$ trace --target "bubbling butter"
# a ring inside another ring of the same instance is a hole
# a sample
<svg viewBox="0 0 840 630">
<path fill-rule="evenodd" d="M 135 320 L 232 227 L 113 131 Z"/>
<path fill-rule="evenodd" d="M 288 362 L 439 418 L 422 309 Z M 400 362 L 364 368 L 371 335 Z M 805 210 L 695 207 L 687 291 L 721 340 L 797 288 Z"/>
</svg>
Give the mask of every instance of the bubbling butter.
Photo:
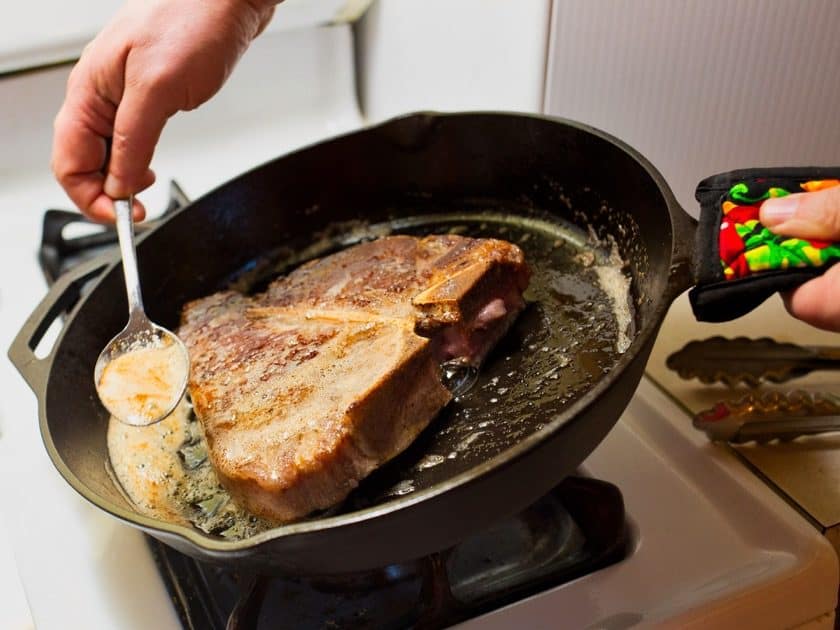
<svg viewBox="0 0 840 630">
<path fill-rule="evenodd" d="M 237 505 L 220 483 L 208 456 L 206 442 L 200 425 L 186 396 L 171 414 L 159 423 L 148 426 L 130 426 L 111 416 L 107 432 L 107 443 L 111 470 L 115 482 L 130 503 L 138 512 L 165 522 L 195 527 L 205 533 L 231 540 L 243 539 L 276 526 L 273 522 L 256 517 Z"/>
<path fill-rule="evenodd" d="M 97 388 L 101 401 L 110 412 L 122 421 L 134 425 L 145 425 L 160 419 L 174 408 L 181 398 L 188 370 L 181 348 L 170 340 L 163 338 L 150 345 L 146 344 L 130 349 L 109 361 L 102 371 Z"/>
</svg>

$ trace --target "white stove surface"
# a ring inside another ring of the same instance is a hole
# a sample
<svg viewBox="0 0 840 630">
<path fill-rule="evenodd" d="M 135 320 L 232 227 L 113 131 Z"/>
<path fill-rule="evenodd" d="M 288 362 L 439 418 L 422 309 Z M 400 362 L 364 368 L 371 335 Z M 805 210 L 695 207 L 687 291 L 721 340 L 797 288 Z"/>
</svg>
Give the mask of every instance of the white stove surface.
<svg viewBox="0 0 840 630">
<path fill-rule="evenodd" d="M 593 476 L 616 484 L 621 490 L 637 540 L 627 559 L 568 584 L 463 624 L 463 628 L 491 630 L 519 627 L 605 628 L 651 627 L 736 629 L 749 628 L 793 628 L 812 621 L 818 627 L 832 628 L 838 581 L 837 558 L 827 541 L 723 447 L 713 445 L 691 425 L 689 417 L 646 377 L 617 425 L 584 463 L 584 469 Z"/>
<path fill-rule="evenodd" d="M 621 487 L 637 537 L 631 556 L 623 562 L 467 623 L 463 627 L 499 628 L 584 627 L 619 628 L 641 625 L 740 627 L 788 627 L 806 623 L 830 628 L 838 585 L 837 558 L 823 538 L 724 449 L 709 446 L 677 408 L 649 382 L 644 381 L 620 423 L 585 463 L 588 471 Z M 37 628 L 177 628 L 179 623 L 141 534 L 93 508 L 66 485 L 49 460 L 38 433 L 35 399 L 11 365 L 0 360 L 0 493 L 0 585 L 17 582 L 6 556 L 10 549 L 26 601 L 12 590 L 13 605 L 0 605 L 0 627 L 27 627 L 27 607 Z M 151 210 L 163 208 L 168 178 L 176 177 L 190 196 L 197 196 L 249 167 L 313 140 L 358 127 L 363 122 L 356 107 L 349 27 L 336 27 L 267 37 L 252 49 L 223 93 L 205 108 L 177 120 L 166 131 L 154 165 L 161 181 L 144 198 Z M 5 350 L 46 289 L 34 256 L 44 208 L 68 206 L 63 194 L 47 173 L 50 120 L 60 101 L 66 68 L 42 75 L 0 80 L 0 103 L 12 103 L 12 115 L 0 118 L 0 134 L 9 148 L 0 155 L 0 265 L 0 344 Z M 295 63 L 278 64 L 285 51 L 294 50 Z"/>
</svg>

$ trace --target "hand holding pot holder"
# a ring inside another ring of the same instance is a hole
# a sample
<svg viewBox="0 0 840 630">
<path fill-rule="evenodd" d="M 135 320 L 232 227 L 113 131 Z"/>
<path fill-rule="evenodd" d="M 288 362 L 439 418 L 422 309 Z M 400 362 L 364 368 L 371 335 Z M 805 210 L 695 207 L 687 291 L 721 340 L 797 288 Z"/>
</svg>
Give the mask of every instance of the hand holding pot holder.
<svg viewBox="0 0 840 630">
<path fill-rule="evenodd" d="M 775 234 L 759 222 L 759 210 L 764 200 L 801 192 L 812 192 L 840 185 L 840 168 L 815 168 L 800 168 L 740 170 L 713 176 L 702 181 L 697 187 L 696 196 L 702 207 L 696 239 L 696 285 L 689 295 L 694 314 L 699 321 L 718 322 L 740 317 L 758 306 L 774 293 L 792 289 L 822 273 L 840 259 L 840 243 L 800 239 Z"/>
</svg>

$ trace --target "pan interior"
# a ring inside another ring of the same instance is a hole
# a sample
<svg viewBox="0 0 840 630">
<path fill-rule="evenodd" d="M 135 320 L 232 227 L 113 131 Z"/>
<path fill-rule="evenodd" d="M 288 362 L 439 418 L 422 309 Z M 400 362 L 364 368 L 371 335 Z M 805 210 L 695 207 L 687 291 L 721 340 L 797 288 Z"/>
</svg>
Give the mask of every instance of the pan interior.
<svg viewBox="0 0 840 630">
<path fill-rule="evenodd" d="M 336 225 L 301 249 L 285 248 L 250 262 L 227 279 L 222 287 L 252 293 L 263 290 L 272 279 L 302 263 L 359 242 L 387 234 L 424 235 L 450 233 L 473 237 L 490 237 L 508 240 L 522 248 L 533 275 L 525 297 L 528 306 L 485 362 L 472 388 L 452 401 L 406 451 L 365 479 L 343 504 L 330 510 L 330 514 L 345 513 L 377 505 L 430 487 L 462 473 L 500 453 L 549 424 L 614 366 L 620 355 L 619 349 L 632 335 L 635 327 L 629 281 L 613 243 L 599 241 L 594 234 L 552 215 L 518 212 L 508 204 L 506 212 L 494 210 L 426 214 L 418 213 L 377 224 Z M 233 538 L 256 533 L 271 525 L 254 519 L 244 528 L 234 510 L 222 510 L 229 518 L 200 519 L 207 503 L 217 504 L 219 488 L 207 483 L 203 474 L 205 487 L 188 494 L 195 500 L 195 509 L 176 507 L 181 513 L 194 513 L 207 533 Z M 195 446 L 196 434 L 193 430 L 191 448 Z"/>
<path fill-rule="evenodd" d="M 516 214 L 486 213 L 419 216 L 395 222 L 392 232 L 418 235 L 456 233 L 464 236 L 501 238 L 520 246 L 533 273 L 525 295 L 527 307 L 484 363 L 473 386 L 464 394 L 456 398 L 403 454 L 371 475 L 348 500 L 345 510 L 366 507 L 431 486 L 462 473 L 513 446 L 532 433 L 541 430 L 612 368 L 620 356 L 617 346 L 623 333 L 631 337 L 635 325 L 632 319 L 620 328 L 611 296 L 603 286 L 599 270 L 621 268 L 608 243 L 595 242 L 592 235 L 555 217 L 542 219 Z M 625 291 L 623 307 L 632 314 L 632 299 Z"/>
</svg>

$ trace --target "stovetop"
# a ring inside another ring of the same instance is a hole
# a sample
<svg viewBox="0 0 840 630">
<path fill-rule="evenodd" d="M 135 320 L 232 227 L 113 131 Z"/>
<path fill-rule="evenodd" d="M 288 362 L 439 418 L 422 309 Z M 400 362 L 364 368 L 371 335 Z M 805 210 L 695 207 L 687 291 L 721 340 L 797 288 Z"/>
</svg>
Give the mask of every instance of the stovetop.
<svg viewBox="0 0 840 630">
<path fill-rule="evenodd" d="M 694 624 L 736 628 L 760 618 L 787 626 L 819 616 L 818 628 L 830 626 L 837 594 L 837 559 L 827 542 L 723 448 L 711 445 L 691 427 L 685 412 L 645 380 L 621 420 L 585 463 L 580 476 L 570 478 L 526 511 L 430 557 L 361 574 L 313 578 L 255 576 L 197 562 L 146 536 L 146 542 L 183 628 L 262 628 L 288 625 L 297 628 L 434 628 L 455 625 L 488 629 L 557 624 L 557 611 L 563 611 L 562 627 L 585 627 L 598 620 L 621 627 L 666 621 L 683 628 Z M 82 259 L 113 245 L 115 233 L 101 226 L 82 236 L 67 237 L 71 214 L 52 210 L 43 218 L 45 242 L 39 257 L 48 281 Z M 186 199 L 175 182 L 168 212 L 176 210 Z M 802 607 L 790 608 L 784 601 L 799 601 Z"/>
<path fill-rule="evenodd" d="M 389 629 L 447 627 L 559 585 L 617 562 L 625 556 L 630 540 L 620 492 L 614 485 L 586 477 L 570 477 L 525 511 L 477 533 L 455 547 L 412 562 L 397 563 L 367 572 L 335 576 L 303 577 L 273 577 L 238 573 L 230 569 L 199 563 L 150 538 L 149 544 L 185 628 L 230 629 L 292 627 L 302 630 L 328 628 Z"/>
</svg>

